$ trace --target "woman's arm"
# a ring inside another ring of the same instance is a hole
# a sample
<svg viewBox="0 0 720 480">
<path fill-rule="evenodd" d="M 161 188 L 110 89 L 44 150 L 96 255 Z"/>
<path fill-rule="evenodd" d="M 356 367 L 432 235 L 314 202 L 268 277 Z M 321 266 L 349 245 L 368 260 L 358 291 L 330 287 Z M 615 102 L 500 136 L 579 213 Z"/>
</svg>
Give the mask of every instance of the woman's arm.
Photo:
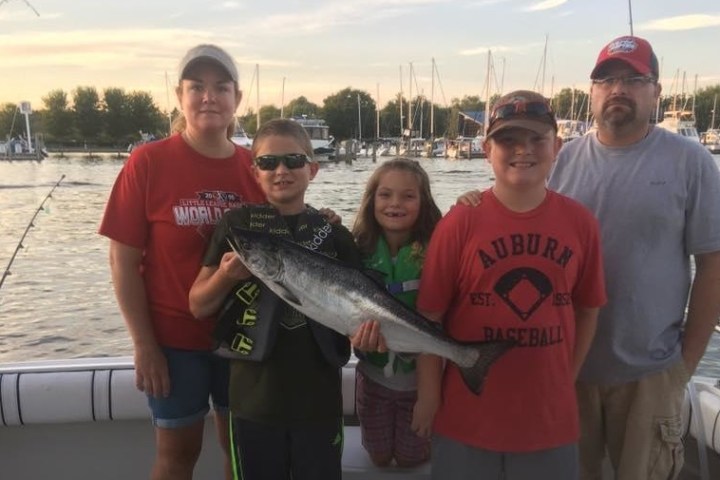
<svg viewBox="0 0 720 480">
<path fill-rule="evenodd" d="M 144 279 L 140 273 L 140 267 L 143 255 L 143 250 L 111 240 L 109 254 L 112 279 L 118 304 L 126 324 L 134 346 L 134 356 L 136 375 L 136 387 L 147 394 L 155 396 L 168 396 L 170 392 L 170 384 L 165 356 L 156 340 L 150 314 Z"/>
</svg>

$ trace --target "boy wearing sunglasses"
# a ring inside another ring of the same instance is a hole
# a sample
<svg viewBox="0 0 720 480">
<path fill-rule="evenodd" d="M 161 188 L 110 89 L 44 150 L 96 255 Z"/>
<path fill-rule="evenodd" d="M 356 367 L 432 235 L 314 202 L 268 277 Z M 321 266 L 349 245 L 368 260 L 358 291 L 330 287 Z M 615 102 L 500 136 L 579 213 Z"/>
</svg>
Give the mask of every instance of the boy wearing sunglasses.
<svg viewBox="0 0 720 480">
<path fill-rule="evenodd" d="M 231 438 L 236 477 L 246 479 L 340 480 L 343 431 L 340 367 L 349 360 L 350 349 L 347 338 L 307 318 L 286 304 L 260 283 L 256 281 L 229 247 L 226 239 L 230 225 L 284 237 L 320 252 L 361 267 L 361 257 L 350 232 L 343 225 L 329 223 L 318 211 L 305 204 L 305 192 L 320 167 L 312 158 L 313 152 L 310 140 L 303 127 L 294 121 L 278 119 L 268 122 L 260 128 L 253 142 L 254 174 L 267 199 L 267 205 L 246 206 L 226 212 L 216 229 L 189 297 L 191 311 L 200 319 L 219 312 L 219 353 L 232 358 L 230 389 Z"/>
<path fill-rule="evenodd" d="M 517 480 L 553 479 L 570 480 L 577 479 L 579 424 L 573 382 L 593 337 L 599 307 L 606 301 L 605 295 L 598 226 L 592 214 L 577 202 L 546 189 L 545 182 L 561 144 L 554 115 L 544 97 L 531 91 L 515 91 L 500 98 L 493 107 L 484 147 L 495 176 L 494 186 L 481 193 L 478 206 L 458 204 L 438 224 L 430 241 L 423 270 L 417 306 L 427 317 L 439 321 L 452 337 L 462 341 L 513 339 L 518 343 L 490 369 L 480 396 L 465 388 L 457 368 L 435 356 L 421 355 L 418 361 L 418 397 L 412 425 L 418 434 L 432 437 L 432 478 L 447 480 L 478 478 Z"/>
</svg>

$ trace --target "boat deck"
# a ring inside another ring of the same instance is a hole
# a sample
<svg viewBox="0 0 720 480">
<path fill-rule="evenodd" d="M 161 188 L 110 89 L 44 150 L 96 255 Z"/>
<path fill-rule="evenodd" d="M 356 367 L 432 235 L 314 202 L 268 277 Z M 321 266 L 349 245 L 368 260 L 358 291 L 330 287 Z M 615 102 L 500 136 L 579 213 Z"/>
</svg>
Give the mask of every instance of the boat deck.
<svg viewBox="0 0 720 480">
<path fill-rule="evenodd" d="M 102 478 L 106 480 L 120 480 L 148 477 L 154 457 L 154 435 L 145 396 L 135 389 L 133 364 L 131 357 L 119 357 L 21 363 L 0 365 L 0 478 L 28 480 L 54 478 L 80 480 Z M 360 433 L 355 412 L 355 365 L 350 364 L 343 368 L 343 409 L 346 416 L 345 439 L 342 462 L 343 478 L 351 480 L 426 480 L 430 478 L 429 463 L 414 469 L 378 468 L 373 465 L 361 444 Z M 207 421 L 205 427 L 205 442 L 194 476 L 199 479 L 223 479 L 221 451 L 217 443 L 214 422 Z M 686 465 L 680 480 L 701 480 L 696 443 L 692 436 L 687 435 Z M 720 479 L 720 455 L 708 447 L 705 451 L 711 479 Z M 717 415 L 717 411 L 704 414 L 710 442 L 717 442 L 720 448 L 720 422 L 708 423 L 707 418 Z M 696 382 L 701 393 L 707 383 Z M 711 399 L 720 403 L 720 396 Z M 611 479 L 612 475 L 607 473 L 604 478 Z"/>
</svg>

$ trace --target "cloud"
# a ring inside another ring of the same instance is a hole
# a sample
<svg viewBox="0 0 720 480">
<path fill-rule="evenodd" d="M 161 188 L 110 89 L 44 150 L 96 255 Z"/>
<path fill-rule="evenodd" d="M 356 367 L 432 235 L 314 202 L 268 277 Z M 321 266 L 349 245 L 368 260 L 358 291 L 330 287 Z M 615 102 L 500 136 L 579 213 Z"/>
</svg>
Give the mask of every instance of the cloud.
<svg viewBox="0 0 720 480">
<path fill-rule="evenodd" d="M 292 35 L 313 33 L 317 33 L 347 25 L 359 25 L 374 24 L 380 21 L 408 15 L 414 9 L 436 4 L 451 3 L 453 0 L 356 0 L 325 4 L 313 10 L 306 10 L 301 13 L 271 15 L 258 23 L 243 26 L 243 31 L 254 30 L 268 31 L 269 30 Z"/>
<path fill-rule="evenodd" d="M 6 68 L 15 68 L 56 66 L 113 70 L 127 68 L 146 68 L 154 70 L 158 68 L 176 68 L 178 60 L 184 53 L 179 45 L 186 45 L 195 43 L 222 43 L 227 49 L 240 50 L 238 42 L 223 38 L 218 42 L 218 35 L 208 32 L 184 29 L 94 29 L 51 32 L 37 31 L 0 35 L 0 55 Z M 153 45 L 152 49 L 148 50 L 148 45 Z"/>
<path fill-rule="evenodd" d="M 480 0 L 478 1 L 471 2 L 467 5 L 470 7 L 483 7 L 495 5 L 503 3 L 507 3 L 513 0 Z"/>
<path fill-rule="evenodd" d="M 541 11 L 548 10 L 559 7 L 566 3 L 569 0 L 543 0 L 543 1 L 527 7 L 523 10 L 528 11 Z"/>
<path fill-rule="evenodd" d="M 480 46 L 469 49 L 461 50 L 458 54 L 461 56 L 472 56 L 485 55 L 490 50 L 493 54 L 502 53 L 516 53 L 521 54 L 536 50 L 539 47 L 543 46 L 545 43 L 536 42 L 522 45 L 504 45 L 484 46 Z"/>
<path fill-rule="evenodd" d="M 239 10 L 244 9 L 247 7 L 241 3 L 236 1 L 229 0 L 221 2 L 217 5 L 213 6 L 212 9 L 216 11 L 224 11 Z"/>
<path fill-rule="evenodd" d="M 691 30 L 717 26 L 720 26 L 720 15 L 698 14 L 692 14 L 653 20 L 639 25 L 638 30 L 657 31 L 674 31 Z"/>
</svg>

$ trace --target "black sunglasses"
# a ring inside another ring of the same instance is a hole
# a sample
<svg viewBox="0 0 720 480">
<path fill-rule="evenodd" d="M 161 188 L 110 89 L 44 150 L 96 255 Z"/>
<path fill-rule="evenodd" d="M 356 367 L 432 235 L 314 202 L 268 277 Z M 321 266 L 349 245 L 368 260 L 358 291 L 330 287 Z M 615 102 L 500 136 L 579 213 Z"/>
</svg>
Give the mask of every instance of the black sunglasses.
<svg viewBox="0 0 720 480">
<path fill-rule="evenodd" d="M 264 155 L 260 156 L 255 159 L 255 164 L 260 170 L 269 171 L 275 170 L 282 163 L 289 169 L 296 169 L 301 168 L 311 160 L 306 154 L 294 154 L 274 155 Z"/>
<path fill-rule="evenodd" d="M 509 119 L 515 117 L 537 117 L 541 119 L 545 117 L 543 120 L 552 125 L 557 129 L 557 124 L 552 110 L 548 103 L 537 101 L 524 102 L 526 101 L 514 101 L 514 102 L 501 105 L 493 109 L 490 117 L 489 128 L 492 129 L 493 125 L 496 121 Z"/>
<path fill-rule="evenodd" d="M 542 102 L 515 102 L 499 106 L 493 110 L 490 118 L 491 122 L 496 120 L 507 119 L 516 116 L 541 116 L 552 115 L 552 111 L 546 103 Z"/>
</svg>

